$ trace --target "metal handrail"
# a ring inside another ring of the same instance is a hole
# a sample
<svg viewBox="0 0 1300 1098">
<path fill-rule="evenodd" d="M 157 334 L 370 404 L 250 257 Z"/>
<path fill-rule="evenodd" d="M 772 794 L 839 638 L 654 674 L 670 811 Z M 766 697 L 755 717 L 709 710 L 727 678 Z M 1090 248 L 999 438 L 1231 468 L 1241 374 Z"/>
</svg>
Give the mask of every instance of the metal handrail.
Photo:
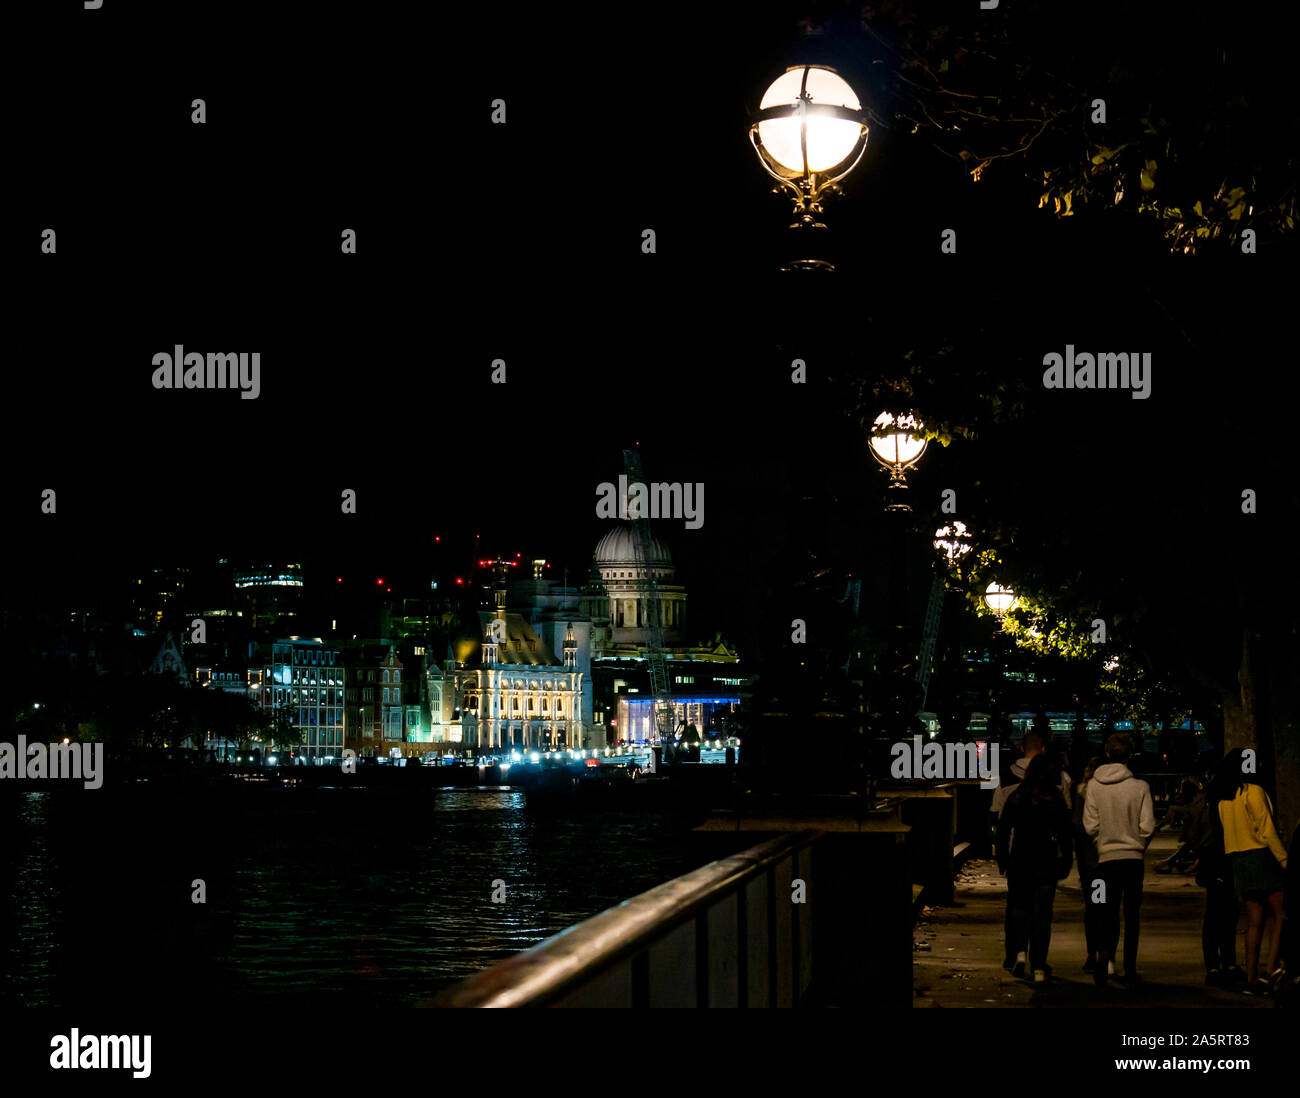
<svg viewBox="0 0 1300 1098">
<path fill-rule="evenodd" d="M 611 967 L 638 954 L 773 865 L 815 841 L 822 832 L 790 832 L 669 881 L 575 925 L 521 953 L 476 974 L 423 1005 L 433 1007 L 517 1007 L 546 1005 Z"/>
</svg>

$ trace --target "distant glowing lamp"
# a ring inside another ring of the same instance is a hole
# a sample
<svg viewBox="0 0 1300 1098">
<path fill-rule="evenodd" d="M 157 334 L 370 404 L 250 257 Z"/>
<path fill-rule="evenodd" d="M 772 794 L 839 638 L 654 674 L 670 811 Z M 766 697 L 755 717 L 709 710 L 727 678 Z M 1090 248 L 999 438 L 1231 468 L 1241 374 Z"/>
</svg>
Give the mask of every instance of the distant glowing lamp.
<svg viewBox="0 0 1300 1098">
<path fill-rule="evenodd" d="M 966 556 L 971 548 L 970 532 L 962 521 L 954 521 L 935 531 L 934 548 L 950 563 L 957 561 Z"/>
<path fill-rule="evenodd" d="M 1000 617 L 1006 614 L 1016 603 L 1016 595 L 1011 589 L 1002 587 L 995 582 L 991 582 L 986 589 L 984 597 L 986 603 L 991 610 Z"/>
</svg>

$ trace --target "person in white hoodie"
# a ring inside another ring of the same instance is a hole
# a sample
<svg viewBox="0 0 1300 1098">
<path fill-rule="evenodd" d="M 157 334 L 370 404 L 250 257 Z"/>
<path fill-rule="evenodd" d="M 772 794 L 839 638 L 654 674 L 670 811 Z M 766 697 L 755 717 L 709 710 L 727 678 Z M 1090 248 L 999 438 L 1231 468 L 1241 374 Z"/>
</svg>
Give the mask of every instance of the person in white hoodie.
<svg viewBox="0 0 1300 1098">
<path fill-rule="evenodd" d="M 1120 911 L 1122 902 L 1124 919 L 1124 977 L 1131 985 L 1140 979 L 1136 969 L 1145 850 L 1156 828 L 1153 804 L 1149 784 L 1134 777 L 1126 765 L 1132 754 L 1132 742 L 1122 733 L 1109 736 L 1104 749 L 1109 763 L 1097 768 L 1088 787 L 1083 812 L 1084 831 L 1096 841 L 1098 860 L 1097 872 L 1104 886 L 1104 895 L 1100 896 L 1103 923 L 1102 946 L 1094 972 L 1094 982 L 1103 987 L 1109 975 L 1115 975 L 1114 963 L 1120 935 Z"/>
</svg>

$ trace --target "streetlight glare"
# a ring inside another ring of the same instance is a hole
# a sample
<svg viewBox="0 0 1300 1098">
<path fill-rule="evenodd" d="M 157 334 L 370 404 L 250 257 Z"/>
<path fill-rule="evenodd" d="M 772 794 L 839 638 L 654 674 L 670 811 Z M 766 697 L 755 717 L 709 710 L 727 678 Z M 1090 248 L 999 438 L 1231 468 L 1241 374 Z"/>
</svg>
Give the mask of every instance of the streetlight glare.
<svg viewBox="0 0 1300 1098">
<path fill-rule="evenodd" d="M 760 102 L 760 110 L 790 105 L 790 115 L 759 122 L 759 137 L 771 157 L 782 167 L 794 173 L 831 171 L 849 157 L 866 128 L 857 121 L 809 112 L 809 107 L 834 106 L 860 112 L 860 101 L 849 84 L 829 69 L 799 67 L 786 72 L 770 85 Z"/>
</svg>

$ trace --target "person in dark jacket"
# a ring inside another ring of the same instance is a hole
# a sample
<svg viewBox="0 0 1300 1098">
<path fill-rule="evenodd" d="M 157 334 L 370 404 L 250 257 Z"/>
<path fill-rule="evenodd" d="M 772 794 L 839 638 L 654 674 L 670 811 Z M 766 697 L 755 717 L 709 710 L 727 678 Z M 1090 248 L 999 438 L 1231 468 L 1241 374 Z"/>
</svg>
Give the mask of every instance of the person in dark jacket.
<svg viewBox="0 0 1300 1098">
<path fill-rule="evenodd" d="M 1084 770 L 1083 779 L 1077 788 L 1072 807 L 1072 828 L 1082 896 L 1084 907 L 1084 922 L 1087 956 L 1082 970 L 1090 974 L 1094 970 L 1098 953 L 1102 945 L 1102 912 L 1092 899 L 1093 883 L 1097 876 L 1098 857 L 1095 842 L 1086 832 L 1083 823 L 1083 812 L 1089 784 L 1097 768 L 1106 762 L 1103 757 L 1093 757 Z"/>
<path fill-rule="evenodd" d="M 1227 787 L 1219 780 L 1211 782 L 1200 804 L 1196 818 L 1191 821 L 1190 844 L 1197 858 L 1196 882 L 1206 890 L 1206 905 L 1203 919 L 1202 942 L 1207 985 L 1223 987 L 1235 986 L 1245 982 L 1246 974 L 1236 963 L 1236 937 L 1239 918 L 1239 907 L 1234 890 L 1231 868 L 1224 850 L 1223 832 L 1218 809 L 1219 798 L 1226 793 L 1229 799 L 1235 794 L 1235 786 Z"/>
<path fill-rule="evenodd" d="M 1300 919 L 1300 870 L 1296 869 L 1300 861 L 1297 857 L 1297 848 L 1300 844 L 1300 825 L 1293 831 L 1288 854 L 1288 867 L 1285 874 L 1284 895 L 1284 918 L 1281 937 L 1281 956 L 1285 969 L 1275 988 L 1276 1006 L 1283 1008 L 1295 1008 L 1298 987 L 1295 974 L 1300 965 L 1300 945 L 1297 941 L 1297 923 Z"/>
<path fill-rule="evenodd" d="M 1073 860 L 1069 810 L 1047 758 L 1039 755 L 1030 761 L 1021 784 L 1008 798 L 998 825 L 995 850 L 999 868 L 1007 878 L 1013 930 L 1018 950 L 1027 942 L 1034 983 L 1044 982 L 1051 972 L 1047 963 L 1056 883 L 1069 873 Z"/>
</svg>

